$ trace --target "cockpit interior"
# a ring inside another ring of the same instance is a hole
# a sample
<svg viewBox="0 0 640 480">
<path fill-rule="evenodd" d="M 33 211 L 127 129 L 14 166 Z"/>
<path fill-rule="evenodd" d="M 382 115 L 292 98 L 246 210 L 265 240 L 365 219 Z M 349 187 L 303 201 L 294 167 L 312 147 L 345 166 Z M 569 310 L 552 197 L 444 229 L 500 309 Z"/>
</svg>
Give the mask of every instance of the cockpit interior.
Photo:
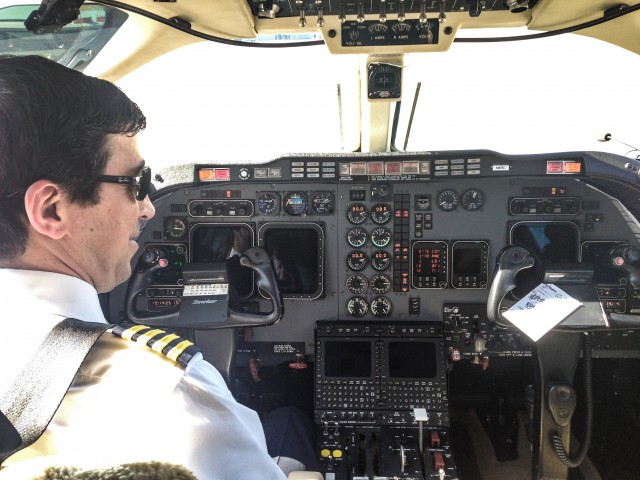
<svg viewBox="0 0 640 480">
<path fill-rule="evenodd" d="M 63 63 L 116 82 L 156 58 L 192 43 L 214 41 L 242 49 L 265 47 L 263 37 L 287 36 L 290 50 L 310 45 L 333 57 L 355 57 L 355 89 L 338 90 L 338 96 L 356 95 L 357 149 L 290 153 L 286 131 L 263 117 L 248 123 L 238 142 L 269 144 L 282 153 L 269 159 L 183 159 L 154 171 L 152 200 L 156 213 L 143 230 L 129 280 L 102 298 L 104 310 L 111 324 L 136 323 L 174 332 L 193 341 L 221 373 L 236 400 L 263 415 L 280 406 L 296 406 L 313 420 L 317 458 L 323 480 L 640 479 L 640 211 L 640 163 L 638 155 L 588 149 L 504 154 L 489 143 L 470 148 L 408 150 L 396 133 L 401 102 L 407 137 L 427 134 L 411 124 L 421 87 L 404 85 L 406 65 L 449 53 L 459 43 L 491 44 L 500 40 L 478 33 L 486 29 L 531 29 L 525 36 L 581 35 L 636 55 L 640 52 L 640 6 L 603 1 L 519 0 L 240 0 L 115 1 L 50 0 L 30 7 L 25 32 L 0 17 L 2 52 L 37 49 L 34 39 L 53 34 L 60 41 L 53 54 Z M 264 84 L 256 70 L 255 90 L 247 93 L 247 119 L 265 95 L 298 96 L 300 103 L 313 104 L 315 95 L 301 84 Z M 475 96 L 522 91 L 523 85 L 485 85 L 480 71 L 463 93 L 472 111 Z M 505 121 L 491 129 L 525 133 L 529 126 Z M 465 110 L 429 113 L 431 123 L 444 122 L 447 115 L 465 116 Z M 232 60 L 208 59 L 221 65 L 220 75 L 234 76 Z M 135 48 L 113 55 L 137 31 Z M 65 14 L 76 9 L 81 16 L 63 26 Z M 453 95 L 431 90 L 425 81 L 421 95 Z"/>
</svg>

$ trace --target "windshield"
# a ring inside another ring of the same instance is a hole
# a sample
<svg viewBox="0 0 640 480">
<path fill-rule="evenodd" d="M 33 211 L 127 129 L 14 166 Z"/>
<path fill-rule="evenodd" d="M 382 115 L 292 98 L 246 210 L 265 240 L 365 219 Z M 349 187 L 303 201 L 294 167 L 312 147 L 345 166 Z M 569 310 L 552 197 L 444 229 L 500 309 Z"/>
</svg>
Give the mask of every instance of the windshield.
<svg viewBox="0 0 640 480">
<path fill-rule="evenodd" d="M 329 55 L 324 46 L 293 48 L 243 48 L 214 43 L 198 43 L 172 52 L 148 64 L 119 81 L 118 85 L 137 102 L 148 118 L 148 128 L 140 134 L 139 144 L 149 161 L 163 166 L 186 162 L 203 162 L 230 163 L 266 161 L 285 153 L 329 152 L 352 151 L 359 149 L 358 122 L 358 57 Z"/>
<path fill-rule="evenodd" d="M 632 147 L 640 145 L 640 131 L 636 117 L 640 104 L 640 97 L 632 94 L 640 74 L 640 58 L 635 54 L 593 39 L 573 34 L 545 39 L 487 44 L 456 44 L 446 53 L 408 54 L 405 59 L 401 113 L 395 145 L 399 150 L 420 151 L 468 149 L 488 149 L 506 153 L 539 153 L 557 151 L 600 150 L 635 156 Z M 139 140 L 150 161 L 161 163 L 265 161 L 286 153 L 358 151 L 360 144 L 358 117 L 358 56 L 329 54 L 324 46 L 269 49 L 241 48 L 213 43 L 201 43 L 177 50 L 151 63 L 123 79 L 118 84 L 139 103 L 149 118 L 149 126 Z M 410 130 L 409 123 L 417 91 L 417 100 Z M 606 143 L 599 141 L 608 133 L 612 139 Z M 177 139 L 168 145 L 167 138 Z"/>
<path fill-rule="evenodd" d="M 388 116 L 397 115 L 397 130 L 389 133 L 392 140 L 391 150 L 426 151 L 486 149 L 504 153 L 527 154 L 560 151 L 606 151 L 636 158 L 640 144 L 640 131 L 635 115 L 640 106 L 640 97 L 633 94 L 640 74 L 640 56 L 602 41 L 575 34 L 565 34 L 542 39 L 488 43 L 454 43 L 448 51 L 440 53 L 406 53 L 402 58 L 402 95 L 399 109 L 393 103 Z M 255 163 L 267 161 L 286 153 L 323 153 L 364 151 L 362 101 L 366 75 L 363 55 L 331 55 L 325 45 L 278 48 L 255 48 L 200 41 L 157 57 L 116 81 L 119 86 L 140 105 L 148 119 L 148 127 L 139 137 L 140 150 L 155 169 L 183 163 Z M 101 5 L 84 5 L 79 19 L 56 34 L 37 35 L 25 31 L 22 21 L 37 4 L 0 9 L 2 28 L 0 51 L 18 54 L 40 53 L 93 75 L 100 72 L 89 64 L 118 27 L 124 26 L 100 55 L 100 61 L 111 56 L 115 64 L 126 49 L 135 47 L 132 27 L 140 17 Z M 461 30 L 457 37 L 502 37 L 531 32 L 524 29 Z M 268 36 L 267 41 L 304 41 L 300 34 Z"/>
</svg>

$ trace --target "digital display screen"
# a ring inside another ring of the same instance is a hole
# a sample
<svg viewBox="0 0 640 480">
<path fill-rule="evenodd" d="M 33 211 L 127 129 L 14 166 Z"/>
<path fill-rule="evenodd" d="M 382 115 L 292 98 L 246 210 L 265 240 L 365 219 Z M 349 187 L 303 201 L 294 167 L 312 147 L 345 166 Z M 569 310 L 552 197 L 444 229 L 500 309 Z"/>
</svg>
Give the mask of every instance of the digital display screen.
<svg viewBox="0 0 640 480">
<path fill-rule="evenodd" d="M 320 243 L 320 237 L 321 231 L 319 227 L 295 227 L 291 225 L 280 227 L 266 225 L 261 231 L 261 245 L 271 257 L 282 296 L 312 295 L 321 290 L 322 286 L 320 281 L 322 261 Z"/>
<path fill-rule="evenodd" d="M 447 244 L 444 242 L 427 242 L 419 241 L 414 243 L 412 250 L 412 280 L 414 288 L 445 288 L 447 280 Z"/>
<path fill-rule="evenodd" d="M 230 225 L 216 224 L 201 224 L 195 226 L 191 232 L 191 251 L 192 263 L 226 262 L 229 282 L 239 297 L 244 298 L 252 293 L 254 283 L 253 270 L 240 265 L 240 258 L 244 251 L 253 246 L 253 233 L 249 225 L 239 224 Z"/>
<path fill-rule="evenodd" d="M 370 377 L 372 374 L 372 345 L 370 341 L 326 341 L 324 347 L 325 377 Z"/>
<path fill-rule="evenodd" d="M 578 261 L 579 247 L 578 229 L 576 225 L 570 222 L 526 222 L 516 224 L 511 231 L 511 243 L 526 248 L 534 256 L 544 261 L 573 263 Z"/>
<path fill-rule="evenodd" d="M 436 349 L 436 345 L 432 342 L 421 342 L 391 341 L 388 345 L 388 368 L 389 378 L 407 378 L 428 379 L 435 378 L 438 373 L 438 367 Z"/>
<path fill-rule="evenodd" d="M 454 248 L 453 252 L 452 269 L 454 273 L 462 275 L 479 275 L 482 271 L 482 252 L 479 248 L 469 247 L 460 247 L 458 248 Z"/>
<path fill-rule="evenodd" d="M 545 264 L 550 263 L 574 263 L 579 261 L 579 235 L 578 228 L 573 222 L 551 221 L 548 222 L 523 222 L 515 224 L 511 229 L 511 244 L 521 246 L 528 250 L 534 259 L 534 267 L 519 272 L 516 278 L 516 287 L 511 293 L 519 299 L 544 280 Z"/>
</svg>

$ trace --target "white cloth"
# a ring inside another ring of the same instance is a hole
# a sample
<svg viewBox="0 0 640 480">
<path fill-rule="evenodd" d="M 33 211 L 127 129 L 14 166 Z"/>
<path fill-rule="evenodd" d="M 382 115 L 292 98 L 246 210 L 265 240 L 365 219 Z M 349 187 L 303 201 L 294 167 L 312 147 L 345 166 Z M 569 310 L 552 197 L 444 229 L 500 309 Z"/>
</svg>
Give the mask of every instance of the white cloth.
<svg viewBox="0 0 640 480">
<path fill-rule="evenodd" d="M 102 468 L 123 463 L 156 460 L 184 465 L 201 480 L 253 479 L 257 480 L 286 479 L 285 475 L 268 454 L 261 424 L 256 413 L 236 402 L 218 371 L 198 354 L 184 371 L 161 355 L 147 348 L 105 333 L 93 347 L 45 434 L 30 447 L 9 458 L 0 472 L 0 478 L 28 478 L 25 473 L 38 464 L 77 466 L 83 468 Z M 0 269 L 3 347 L 0 351 L 0 394 L 5 391 L 56 323 L 68 317 L 86 321 L 105 322 L 95 288 L 79 279 L 55 273 Z"/>
</svg>

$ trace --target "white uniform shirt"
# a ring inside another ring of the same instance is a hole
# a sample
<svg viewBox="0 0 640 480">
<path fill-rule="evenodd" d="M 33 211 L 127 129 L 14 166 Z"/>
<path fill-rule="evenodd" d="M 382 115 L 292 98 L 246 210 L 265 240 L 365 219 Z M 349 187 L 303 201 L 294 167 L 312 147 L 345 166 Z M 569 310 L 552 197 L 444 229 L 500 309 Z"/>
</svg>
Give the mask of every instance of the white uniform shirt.
<svg viewBox="0 0 640 480">
<path fill-rule="evenodd" d="M 43 436 L 30 447 L 9 458 L 0 474 L 0 478 L 27 478 L 25 473 L 38 464 L 75 466 L 83 468 L 103 468 L 124 463 L 154 460 L 184 465 L 201 480 L 227 480 L 241 478 L 245 480 L 284 480 L 285 475 L 268 454 L 261 424 L 256 413 L 236 402 L 218 371 L 197 353 L 185 370 L 147 347 L 105 333 L 94 346 L 84 362 L 63 402 Z M 0 349 L 0 394 L 5 391 L 32 356 L 54 325 L 66 318 L 105 323 L 95 288 L 83 281 L 63 274 L 32 271 L 0 269 L 0 295 L 3 314 L 1 320 L 4 347 Z"/>
</svg>

